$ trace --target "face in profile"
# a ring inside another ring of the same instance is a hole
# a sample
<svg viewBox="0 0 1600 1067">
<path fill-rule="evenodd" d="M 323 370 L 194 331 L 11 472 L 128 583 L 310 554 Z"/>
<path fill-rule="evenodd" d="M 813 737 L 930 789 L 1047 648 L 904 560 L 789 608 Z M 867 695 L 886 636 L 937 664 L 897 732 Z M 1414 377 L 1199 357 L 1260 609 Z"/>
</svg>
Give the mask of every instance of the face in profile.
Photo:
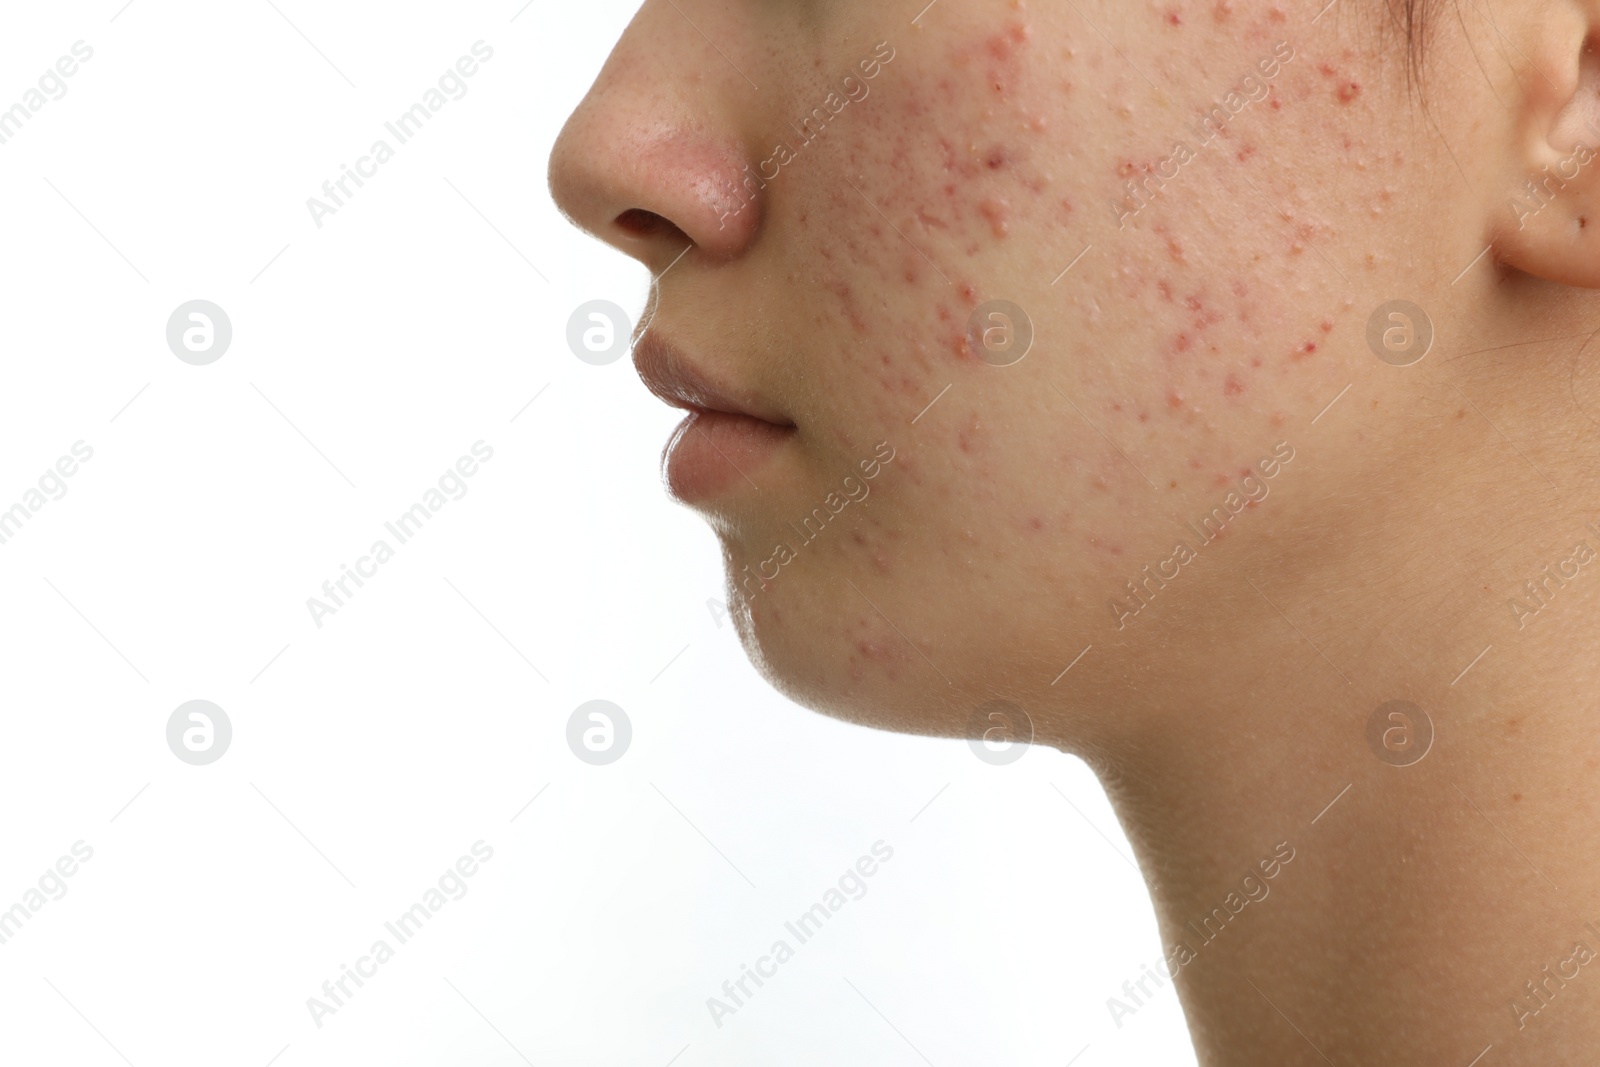
<svg viewBox="0 0 1600 1067">
<path fill-rule="evenodd" d="M 729 599 L 750 657 L 776 686 L 810 708 L 892 730 L 976 736 L 999 701 L 1037 739 L 1085 756 L 1099 773 L 1151 878 L 1165 941 L 1174 946 L 1262 854 L 1294 855 L 1300 890 L 1284 888 L 1191 970 L 1184 1004 L 1207 1062 L 1251 1062 L 1470 1061 L 1484 1044 L 1518 1039 L 1544 997 L 1512 1001 L 1516 1032 L 1477 1040 L 1476 1020 L 1439 1004 L 1504 1004 L 1494 976 L 1537 972 L 1532 942 L 1477 944 L 1474 970 L 1423 966 L 1464 952 L 1463 931 L 1505 925 L 1483 901 L 1533 900 L 1519 924 L 1555 945 L 1580 927 L 1577 906 L 1521 879 L 1600 890 L 1600 864 L 1572 855 L 1566 820 L 1600 808 L 1589 714 L 1594 596 L 1578 576 L 1600 540 L 1593 440 L 1600 418 L 1600 372 L 1593 371 L 1600 228 L 1600 5 L 1566 0 L 1338 0 L 810 2 L 647 1 L 554 148 L 551 185 L 573 221 L 650 267 L 656 283 L 635 360 L 648 387 L 689 413 L 663 459 L 669 491 L 705 516 L 724 549 Z M 1521 1045 L 1538 1062 L 1569 1062 L 1592 1011 Z"/>
<path fill-rule="evenodd" d="M 730 601 L 752 661 L 795 700 L 836 715 L 902 730 L 963 734 L 987 700 L 1029 708 L 1042 740 L 1090 749 L 1144 728 L 1230 639 L 1279 618 L 1251 579 L 1339 574 L 1394 534 L 1399 490 L 1430 481 L 1412 440 L 1418 420 L 1389 416 L 1407 393 L 1420 396 L 1442 447 L 1462 402 L 1436 380 L 1396 369 L 1471 337 L 1509 333 L 1484 302 L 1531 231 L 1503 196 L 1469 192 L 1569 156 L 1582 124 L 1545 99 L 1549 142 L 1509 161 L 1451 152 L 1470 125 L 1460 113 L 1426 113 L 1415 98 L 1404 43 L 1387 42 L 1381 5 L 1347 2 L 1325 16 L 1276 2 L 1028 4 L 1011 0 L 779 4 L 646 2 L 555 147 L 550 176 L 559 201 L 576 222 L 646 264 L 658 277 L 635 361 L 652 390 L 691 412 L 664 457 L 669 490 L 705 516 L 723 545 Z M 1487 100 L 1481 77 L 1461 92 Z M 1503 232 L 1501 256 L 1481 254 Z"/>
<path fill-rule="evenodd" d="M 1180 581 L 1189 600 L 1211 599 L 1249 559 L 1200 563 L 1274 493 L 1291 500 L 1308 421 L 1348 380 L 1348 363 L 1365 355 L 1366 314 L 1388 290 L 1351 252 L 1362 231 L 1403 210 L 1394 168 L 1351 164 L 1373 154 L 1368 65 L 1352 55 L 1334 68 L 1300 56 L 1284 13 L 1274 4 L 1219 4 L 1188 20 L 1119 4 L 1023 5 L 997 0 L 906 11 L 892 4 L 646 4 L 560 140 L 551 169 L 557 197 L 578 222 L 663 273 L 636 357 L 647 382 L 671 402 L 696 407 L 664 460 L 671 491 L 707 516 L 724 546 L 731 602 L 752 659 L 789 695 L 832 713 L 904 729 L 960 733 L 977 706 L 997 695 L 1030 705 L 1080 650 L 1093 643 L 1103 664 L 1147 656 L 1138 616 Z M 1305 206 L 1305 191 L 1328 182 L 1358 213 Z"/>
</svg>

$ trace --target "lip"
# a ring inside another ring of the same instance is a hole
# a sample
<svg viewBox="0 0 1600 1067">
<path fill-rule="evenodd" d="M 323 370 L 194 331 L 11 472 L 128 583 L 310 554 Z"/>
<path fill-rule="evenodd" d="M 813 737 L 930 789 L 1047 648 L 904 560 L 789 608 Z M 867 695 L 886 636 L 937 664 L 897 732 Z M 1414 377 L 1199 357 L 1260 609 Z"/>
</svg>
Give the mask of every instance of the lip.
<svg viewBox="0 0 1600 1067">
<path fill-rule="evenodd" d="M 634 363 L 647 388 L 666 403 L 689 412 L 670 437 L 661 457 L 663 477 L 668 493 L 686 504 L 697 504 L 742 486 L 760 489 L 757 473 L 798 430 L 794 423 L 763 399 L 720 383 L 689 362 L 677 348 L 652 329 L 640 338 L 634 349 Z"/>
</svg>

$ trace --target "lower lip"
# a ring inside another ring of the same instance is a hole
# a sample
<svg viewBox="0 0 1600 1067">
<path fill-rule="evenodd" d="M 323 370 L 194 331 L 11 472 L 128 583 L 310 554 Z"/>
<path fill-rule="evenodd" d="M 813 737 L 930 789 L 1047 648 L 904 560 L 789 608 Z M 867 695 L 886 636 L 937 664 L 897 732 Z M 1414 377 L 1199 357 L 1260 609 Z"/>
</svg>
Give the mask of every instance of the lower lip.
<svg viewBox="0 0 1600 1067">
<path fill-rule="evenodd" d="M 795 427 L 781 426 L 748 416 L 714 411 L 694 411 L 677 427 L 663 454 L 663 473 L 668 490 L 676 499 L 691 504 L 709 499 L 740 487 L 760 489 L 762 485 L 759 471 L 778 449 L 794 435 Z"/>
</svg>

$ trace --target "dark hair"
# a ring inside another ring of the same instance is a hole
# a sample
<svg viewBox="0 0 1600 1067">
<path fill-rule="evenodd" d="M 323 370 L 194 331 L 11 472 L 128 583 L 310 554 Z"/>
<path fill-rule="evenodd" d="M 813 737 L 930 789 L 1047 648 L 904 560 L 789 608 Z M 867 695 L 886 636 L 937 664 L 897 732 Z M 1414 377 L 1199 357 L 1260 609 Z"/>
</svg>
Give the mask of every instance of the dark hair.
<svg viewBox="0 0 1600 1067">
<path fill-rule="evenodd" d="M 1410 87 L 1421 95 L 1428 31 L 1436 0 L 1384 0 L 1389 23 L 1405 39 L 1407 80 Z"/>
</svg>

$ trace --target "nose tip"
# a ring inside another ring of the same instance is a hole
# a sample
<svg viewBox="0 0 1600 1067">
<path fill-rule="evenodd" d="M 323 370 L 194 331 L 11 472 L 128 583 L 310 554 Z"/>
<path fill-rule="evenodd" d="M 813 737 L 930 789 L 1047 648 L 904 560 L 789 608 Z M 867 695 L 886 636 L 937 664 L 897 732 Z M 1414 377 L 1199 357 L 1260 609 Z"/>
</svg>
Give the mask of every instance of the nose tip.
<svg viewBox="0 0 1600 1067">
<path fill-rule="evenodd" d="M 625 36 L 596 83 L 568 121 L 552 150 L 548 178 L 555 202 L 575 225 L 648 266 L 657 274 L 692 246 L 716 259 L 734 258 L 752 242 L 760 224 L 764 185 L 740 142 L 731 114 L 718 122 L 708 121 L 703 85 L 692 110 L 675 91 L 671 78 L 653 63 L 633 63 L 625 54 L 630 39 Z"/>
</svg>

